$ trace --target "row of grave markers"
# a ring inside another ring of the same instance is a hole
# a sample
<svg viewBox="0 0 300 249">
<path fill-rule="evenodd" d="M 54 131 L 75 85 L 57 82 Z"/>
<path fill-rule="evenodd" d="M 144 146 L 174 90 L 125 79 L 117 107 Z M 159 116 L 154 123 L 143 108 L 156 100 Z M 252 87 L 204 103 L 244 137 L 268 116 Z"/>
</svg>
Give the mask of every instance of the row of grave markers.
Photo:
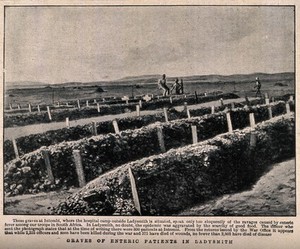
<svg viewBox="0 0 300 249">
<path fill-rule="evenodd" d="M 232 132 L 233 128 L 232 129 L 232 124 L 230 114 L 228 111 L 226 114 L 229 132 Z M 17 144 L 15 139 L 12 139 L 13 146 L 16 157 L 17 158 L 19 158 L 19 154 Z M 112 123 L 116 134 L 120 134 L 119 126 L 118 125 L 117 120 L 113 120 Z M 190 109 L 189 111 L 186 101 L 184 104 L 184 110 L 185 110 L 187 114 L 187 118 L 189 119 L 191 118 Z M 92 131 L 93 135 L 97 135 L 97 126 L 95 121 L 93 121 L 92 124 Z M 165 122 L 169 122 L 168 113 L 167 108 L 163 108 L 164 118 L 165 116 Z M 140 117 L 140 105 L 136 105 L 136 115 Z M 269 119 L 273 117 L 271 108 L 269 105 L 268 109 Z M 290 107 L 289 103 L 286 103 L 286 113 L 290 113 Z M 70 121 L 68 116 L 66 119 L 66 127 L 69 128 L 70 126 Z M 47 106 L 47 110 L 48 114 L 50 120 L 52 120 L 51 114 L 49 106 Z M 252 128 L 252 123 L 255 123 L 254 119 L 255 118 L 250 115 L 250 124 Z M 211 114 L 215 114 L 215 107 L 211 105 Z M 234 103 L 232 103 L 232 108 L 234 108 Z M 292 98 L 289 99 L 292 100 Z M 222 101 L 222 100 L 223 99 L 219 100 Z"/>
<path fill-rule="evenodd" d="M 78 178 L 79 187 L 82 187 L 86 185 L 86 183 L 83 166 L 80 150 L 74 150 L 72 152 L 74 160 L 76 171 Z M 132 193 L 135 206 L 137 211 L 142 215 L 141 211 L 138 195 L 137 189 L 135 181 L 134 176 L 130 167 L 129 166 L 128 171 L 130 180 Z M 48 176 L 49 181 L 54 182 L 54 178 L 52 170 L 49 156 L 49 152 L 47 150 L 43 150 L 42 155 L 44 159 Z M 162 153 L 166 152 L 162 127 L 157 127 L 157 133 L 160 149 Z M 195 125 L 191 125 L 192 135 L 192 143 L 194 144 L 198 143 L 197 128 Z M 226 116 L 228 128 L 228 132 L 233 132 L 232 124 L 230 114 L 231 113 L 227 111 Z M 251 133 L 250 140 L 250 148 L 252 149 L 255 147 L 257 138 L 255 133 Z M 255 123 L 254 112 L 249 114 L 250 123 L 250 127 L 253 128 L 255 127 Z M 121 134 L 118 126 L 117 120 L 113 120 L 113 126 L 116 134 Z M 13 139 L 13 145 L 17 159 L 19 156 L 17 145 L 15 139 Z M 92 121 L 92 126 L 93 134 L 97 136 L 97 129 L 96 122 Z M 167 110 L 168 109 L 164 108 L 165 121 L 168 122 L 168 117 Z M 272 118 L 272 111 L 270 105 L 268 108 L 269 118 Z M 286 112 L 290 114 L 290 108 L 289 103 L 286 103 Z M 190 118 L 190 114 L 186 104 L 184 106 L 187 112 L 188 118 Z M 212 107 L 211 112 L 214 113 L 214 107 Z M 140 110 L 137 108 L 137 112 Z"/>
</svg>

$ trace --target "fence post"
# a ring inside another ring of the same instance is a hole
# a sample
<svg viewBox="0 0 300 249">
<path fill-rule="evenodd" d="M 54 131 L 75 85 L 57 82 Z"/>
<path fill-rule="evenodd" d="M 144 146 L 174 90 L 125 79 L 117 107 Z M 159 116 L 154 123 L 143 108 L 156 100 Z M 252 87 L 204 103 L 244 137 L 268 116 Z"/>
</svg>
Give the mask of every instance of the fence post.
<svg viewBox="0 0 300 249">
<path fill-rule="evenodd" d="M 211 114 L 214 114 L 215 112 L 215 107 L 213 106 L 211 106 Z"/>
<path fill-rule="evenodd" d="M 92 125 L 93 135 L 97 135 L 97 125 L 95 121 L 92 121 Z"/>
<path fill-rule="evenodd" d="M 158 139 L 160 148 L 162 153 L 166 152 L 165 144 L 164 141 L 163 132 L 161 127 L 158 127 L 157 130 Z"/>
<path fill-rule="evenodd" d="M 139 105 L 142 109 L 142 100 L 139 100 Z"/>
<path fill-rule="evenodd" d="M 268 105 L 270 104 L 269 97 L 268 98 L 268 93 L 265 93 L 265 104 Z"/>
<path fill-rule="evenodd" d="M 253 128 L 255 127 L 255 122 L 254 113 L 250 113 L 249 115 L 250 123 L 250 127 Z"/>
<path fill-rule="evenodd" d="M 45 162 L 47 172 L 49 181 L 52 183 L 54 183 L 54 177 L 52 171 L 51 165 L 49 157 L 49 152 L 46 150 L 42 150 L 42 155 Z"/>
<path fill-rule="evenodd" d="M 165 118 L 165 122 L 168 122 L 169 121 L 168 118 L 167 108 L 163 108 L 163 110 Z"/>
<path fill-rule="evenodd" d="M 15 139 L 13 138 L 12 140 L 14 151 L 16 158 L 19 158 L 19 154 L 17 144 Z"/>
<path fill-rule="evenodd" d="M 117 120 L 113 120 L 113 126 L 116 134 L 120 134 L 119 128 L 118 125 Z"/>
<path fill-rule="evenodd" d="M 81 155 L 79 150 L 73 150 L 73 155 L 76 168 L 76 172 L 78 176 L 79 187 L 84 187 L 86 184 L 86 182 L 83 169 L 82 160 Z"/>
<path fill-rule="evenodd" d="M 173 103 L 172 96 L 170 96 L 170 104 L 172 104 Z"/>
<path fill-rule="evenodd" d="M 48 116 L 50 121 L 52 121 L 52 116 L 51 115 L 50 108 L 51 107 L 47 106 L 47 110 Z"/>
<path fill-rule="evenodd" d="M 89 102 L 90 101 L 86 100 L 86 107 L 89 107 Z"/>
<path fill-rule="evenodd" d="M 270 105 L 268 108 L 268 111 L 269 119 L 272 119 L 273 115 L 272 117 L 272 109 Z"/>
<path fill-rule="evenodd" d="M 81 101 L 77 100 L 77 106 L 79 110 L 80 108 L 80 102 Z"/>
<path fill-rule="evenodd" d="M 198 142 L 197 131 L 197 126 L 192 125 L 191 127 L 192 129 L 192 136 L 193 144 L 197 143 Z"/>
<path fill-rule="evenodd" d="M 286 103 L 286 112 L 287 114 L 290 113 L 290 104 L 288 103 Z"/>
<path fill-rule="evenodd" d="M 31 104 L 29 102 L 28 106 L 29 112 L 32 112 Z"/>
<path fill-rule="evenodd" d="M 140 116 L 140 106 L 138 105 L 136 105 L 136 115 L 139 116 Z"/>
<path fill-rule="evenodd" d="M 100 112 L 100 106 L 98 102 L 97 104 L 97 110 L 99 114 Z"/>
<path fill-rule="evenodd" d="M 41 112 L 40 109 L 40 105 L 37 105 L 38 112 L 40 113 Z"/>
<path fill-rule="evenodd" d="M 139 213 L 141 215 L 142 215 L 141 210 L 138 194 L 136 184 L 131 168 L 129 166 L 128 171 L 130 180 L 131 188 L 133 199 L 134 204 L 136 209 Z"/>
<path fill-rule="evenodd" d="M 69 128 L 70 127 L 69 118 L 68 116 L 66 119 L 66 127 Z"/>
<path fill-rule="evenodd" d="M 231 132 L 229 133 L 233 132 L 233 129 L 231 119 L 230 112 L 227 112 L 226 115 L 227 122 L 228 128 L 228 132 Z"/>
</svg>

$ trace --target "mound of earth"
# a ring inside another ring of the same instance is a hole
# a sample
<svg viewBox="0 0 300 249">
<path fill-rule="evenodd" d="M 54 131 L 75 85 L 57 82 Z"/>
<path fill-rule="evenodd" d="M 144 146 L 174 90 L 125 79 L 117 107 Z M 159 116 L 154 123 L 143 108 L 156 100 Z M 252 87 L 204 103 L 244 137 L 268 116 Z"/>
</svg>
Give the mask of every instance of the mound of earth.
<svg viewBox="0 0 300 249">
<path fill-rule="evenodd" d="M 260 178 L 260 179 L 253 187 L 250 191 L 227 195 L 213 200 L 203 204 L 192 207 L 180 213 L 180 215 L 198 216 L 207 215 L 243 216 L 276 216 L 295 215 L 296 210 L 295 191 L 295 159 L 272 165 L 270 171 Z"/>
</svg>

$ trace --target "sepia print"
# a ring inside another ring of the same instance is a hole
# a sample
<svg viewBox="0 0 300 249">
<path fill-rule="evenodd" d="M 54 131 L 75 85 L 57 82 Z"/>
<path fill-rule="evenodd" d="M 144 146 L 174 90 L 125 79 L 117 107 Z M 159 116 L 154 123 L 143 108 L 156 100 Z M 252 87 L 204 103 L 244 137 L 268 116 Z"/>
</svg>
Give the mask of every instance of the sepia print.
<svg viewBox="0 0 300 249">
<path fill-rule="evenodd" d="M 4 139 L 3 143 L 4 177 L 3 185 L 4 197 L 3 209 L 5 215 L 27 215 L 170 216 L 296 216 L 295 185 L 295 47 L 295 6 L 41 6 L 9 6 L 5 8 L 4 65 Z"/>
</svg>

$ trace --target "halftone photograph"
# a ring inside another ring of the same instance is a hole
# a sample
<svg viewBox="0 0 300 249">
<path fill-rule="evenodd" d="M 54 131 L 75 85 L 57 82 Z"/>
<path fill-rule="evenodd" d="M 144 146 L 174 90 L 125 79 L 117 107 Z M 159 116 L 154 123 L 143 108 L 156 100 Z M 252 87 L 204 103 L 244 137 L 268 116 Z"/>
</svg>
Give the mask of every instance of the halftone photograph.
<svg viewBox="0 0 300 249">
<path fill-rule="evenodd" d="M 295 6 L 154 6 L 5 6 L 4 11 L 4 37 L 3 152 L 3 211 L 5 215 L 161 216 L 195 217 L 206 216 L 296 216 L 295 113 Z"/>
</svg>

